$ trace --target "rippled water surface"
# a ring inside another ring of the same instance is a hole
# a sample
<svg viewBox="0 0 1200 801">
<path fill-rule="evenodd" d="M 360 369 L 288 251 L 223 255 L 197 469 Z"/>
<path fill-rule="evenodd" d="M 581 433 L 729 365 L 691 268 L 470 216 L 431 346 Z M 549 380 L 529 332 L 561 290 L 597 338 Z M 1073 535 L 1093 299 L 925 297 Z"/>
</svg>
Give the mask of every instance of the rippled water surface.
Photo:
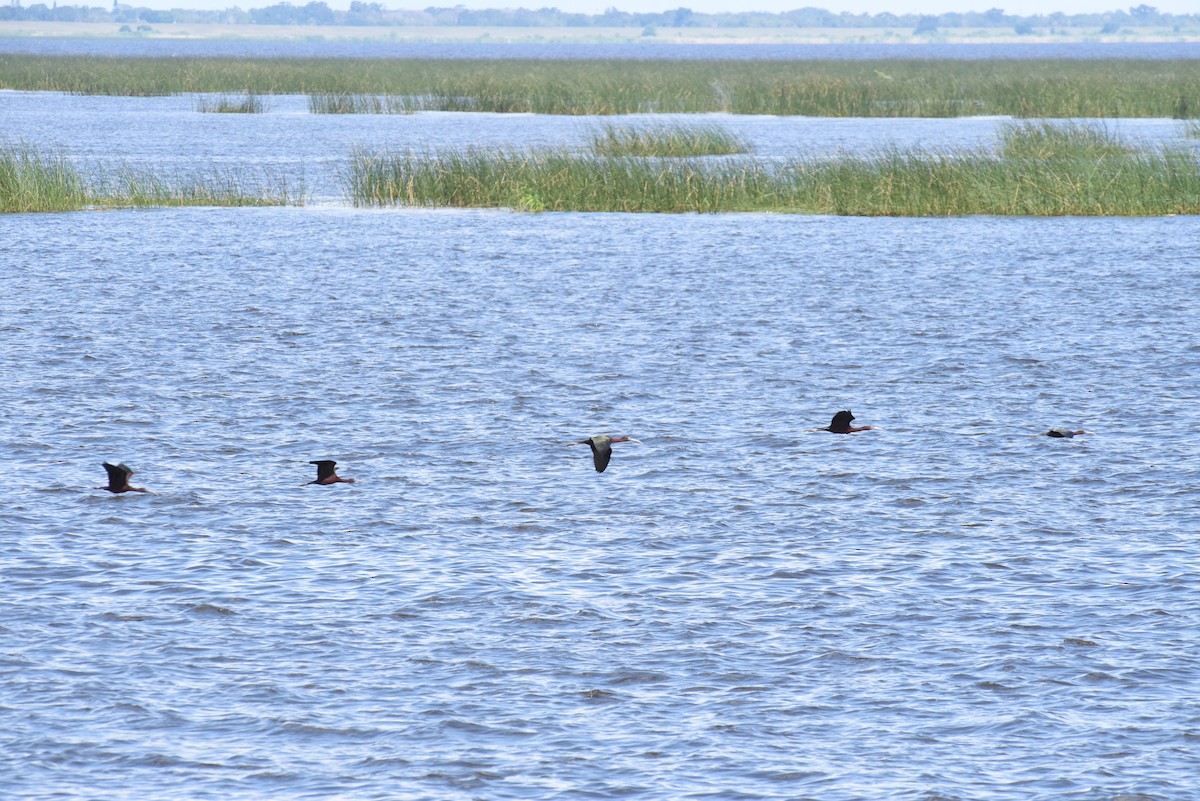
<svg viewBox="0 0 1200 801">
<path fill-rule="evenodd" d="M 1200 223 L 1193 219 L 854 219 L 769 215 L 535 215 L 496 211 L 366 210 L 345 206 L 338 177 L 352 146 L 581 145 L 600 120 L 464 114 L 310 116 L 302 98 L 275 98 L 267 115 L 198 114 L 193 97 L 121 99 L 0 92 L 0 138 L 56 147 L 81 164 L 129 164 L 166 174 L 216 164 L 303 177 L 311 198 L 306 208 L 148 210 L 0 216 L 0 450 L 11 469 L 0 521 L 0 797 L 27 799 L 822 799 L 1179 801 L 1200 797 L 1200 448 Z M 993 143 L 1002 120 L 819 120 L 723 117 L 763 157 L 860 151 L 881 146 L 978 146 Z M 126 461 L 154 496 L 101 491 L 104 459 Z M 1119 131 L 1152 142 L 1185 143 L 1173 120 L 1126 120 Z M 629 433 L 602 475 L 579 438 Z M 812 430 L 846 407 L 875 430 L 847 436 Z M 354 484 L 306 487 L 319 458 L 333 458 Z M 1093 432 L 1067 441 L 1038 436 L 1053 425 Z"/>
<path fill-rule="evenodd" d="M 1200 53 L 1200 43 L 1153 41 L 1140 42 L 986 43 L 960 44 L 929 43 L 763 44 L 687 44 L 641 41 L 634 43 L 522 42 L 510 43 L 487 41 L 431 42 L 370 39 L 326 40 L 316 37 L 299 40 L 232 38 L 214 39 L 185 39 L 126 37 L 115 38 L 0 36 L 0 53 L 26 53 L 44 55 L 94 55 L 176 57 L 212 56 L 420 58 L 670 59 L 841 60 L 934 58 L 972 60 L 987 59 L 1075 58 L 1088 59 L 1121 58 L 1154 59 L 1196 58 Z M 515 36 L 527 36 L 530 29 L 512 29 Z M 253 31 L 255 26 L 245 25 L 242 32 Z M 507 35 L 502 27 L 497 35 Z"/>
<path fill-rule="evenodd" d="M 794 216 L 525 215 L 502 212 L 310 209 L 125 211 L 0 217 L 0 450 L 11 468 L 1 520 L 0 765 L 8 798 L 365 799 L 740 798 L 753 799 L 1189 799 L 1200 793 L 1198 450 L 1200 230 L 1195 219 L 843 219 Z M 98 492 L 104 459 L 126 461 L 155 496 Z M 602 475 L 573 441 L 596 433 L 631 434 Z M 847 436 L 811 431 L 843 407 L 876 430 Z M 334 458 L 353 485 L 305 486 L 317 458 Z M 1057 424 L 1094 432 L 1068 441 L 1036 435 Z"/>
</svg>

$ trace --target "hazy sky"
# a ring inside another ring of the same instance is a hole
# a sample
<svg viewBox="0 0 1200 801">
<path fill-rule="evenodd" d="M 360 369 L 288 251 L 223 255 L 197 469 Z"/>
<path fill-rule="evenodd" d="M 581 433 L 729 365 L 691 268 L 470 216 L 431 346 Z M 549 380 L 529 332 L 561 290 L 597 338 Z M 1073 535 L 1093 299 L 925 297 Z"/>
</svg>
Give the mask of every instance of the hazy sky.
<svg viewBox="0 0 1200 801">
<path fill-rule="evenodd" d="M 597 14 L 611 6 L 624 11 L 660 11 L 682 7 L 702 12 L 739 11 L 755 10 L 778 12 L 811 6 L 836 12 L 867 13 L 931 13 L 981 11 L 997 7 L 1010 14 L 1027 15 L 1059 11 L 1070 14 L 1125 9 L 1142 3 L 1104 0 L 995 0 L 989 3 L 970 0 L 795 0 L 534 0 L 527 2 L 520 0 L 375 0 L 389 9 L 420 9 L 432 6 L 447 7 L 462 5 L 469 8 L 554 7 L 564 11 Z M 278 0 L 121 0 L 132 5 L 160 9 L 174 8 L 219 9 L 235 6 L 245 9 L 260 8 L 275 4 Z M 1146 4 L 1165 12 L 1190 14 L 1200 11 L 1200 3 L 1195 0 L 1146 0 Z M 347 9 L 351 0 L 324 0 L 333 9 Z M 294 5 L 303 6 L 310 0 L 289 0 Z M 94 5 L 96 0 L 78 0 L 79 4 Z M 26 0 L 26 6 L 34 0 Z"/>
</svg>

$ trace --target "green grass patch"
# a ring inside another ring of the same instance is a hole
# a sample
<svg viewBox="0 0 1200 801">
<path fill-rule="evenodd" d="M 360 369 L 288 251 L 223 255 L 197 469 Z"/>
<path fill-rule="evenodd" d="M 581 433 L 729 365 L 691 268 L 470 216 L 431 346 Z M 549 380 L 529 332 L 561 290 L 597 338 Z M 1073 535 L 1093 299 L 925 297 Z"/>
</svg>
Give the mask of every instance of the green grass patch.
<svg viewBox="0 0 1200 801">
<path fill-rule="evenodd" d="M 0 56 L 0 88 L 106 95 L 154 95 L 247 92 L 259 95 L 370 96 L 401 99 L 401 108 L 590 115 L 649 113 L 711 113 L 870 117 L 1005 115 L 1026 118 L 1086 118 L 1153 117 L 1200 118 L 1200 59 L 1158 60 L 1117 59 L 792 61 L 430 59 L 160 58 L 7 54 Z"/>
<path fill-rule="evenodd" d="M 319 114 L 409 114 L 424 110 L 469 110 L 466 106 L 469 101 L 454 103 L 446 99 L 429 96 L 410 96 L 332 93 L 316 93 L 308 95 L 308 105 L 310 113 Z"/>
<path fill-rule="evenodd" d="M 592 135 L 590 145 L 592 152 L 601 156 L 687 157 L 749 153 L 749 145 L 724 127 L 716 124 L 700 124 L 688 123 L 668 125 L 663 124 L 641 125 L 605 125 Z"/>
<path fill-rule="evenodd" d="M 220 206 L 225 207 L 302 205 L 304 196 L 304 186 L 291 186 L 283 179 L 274 180 L 249 178 L 239 171 L 213 167 L 197 172 L 164 175 L 124 165 L 96 176 L 89 205 L 93 207 L 157 207 Z"/>
<path fill-rule="evenodd" d="M 124 165 L 113 168 L 100 168 L 86 177 L 62 154 L 46 152 L 25 144 L 0 145 L 0 213 L 50 212 L 98 208 L 190 206 L 247 206 L 300 205 L 304 200 L 304 187 L 291 185 L 283 178 L 249 178 L 237 171 L 214 168 L 191 173 L 165 176 L 145 169 Z"/>
<path fill-rule="evenodd" d="M 204 113 L 233 113 L 246 114 L 265 113 L 269 106 L 262 96 L 253 93 L 249 93 L 242 97 L 232 97 L 224 95 L 216 98 L 203 97 L 196 102 L 196 111 Z"/>
<path fill-rule="evenodd" d="M 509 208 L 530 211 L 637 212 L 715 212 L 762 211 L 867 216 L 1022 215 L 1155 215 L 1200 213 L 1200 167 L 1195 158 L 1183 152 L 1139 150 L 1105 134 L 1091 144 L 1103 154 L 1095 158 L 1081 157 L 1081 140 L 1092 136 L 1072 126 L 1035 128 L 1017 126 L 1003 132 L 1001 148 L 944 152 L 884 150 L 865 156 L 766 162 L 750 157 L 716 161 L 694 158 L 669 159 L 580 155 L 567 150 L 465 149 L 433 154 L 354 151 L 347 176 L 348 195 L 355 204 Z M 1039 156 L 1031 157 L 1027 139 L 1039 140 Z"/>
<path fill-rule="evenodd" d="M 58 211 L 81 208 L 87 204 L 88 193 L 77 170 L 63 155 L 55 153 L 47 153 L 28 145 L 19 143 L 10 145 L 0 145 L 0 212 L 13 213 Z"/>
<path fill-rule="evenodd" d="M 1136 153 L 1134 148 L 1107 128 L 1075 122 L 1057 123 L 1046 121 L 1029 121 L 1021 123 L 1007 125 L 1002 129 L 1000 151 L 1004 157 L 1011 159 L 1076 159 L 1095 160 L 1126 157 Z"/>
</svg>

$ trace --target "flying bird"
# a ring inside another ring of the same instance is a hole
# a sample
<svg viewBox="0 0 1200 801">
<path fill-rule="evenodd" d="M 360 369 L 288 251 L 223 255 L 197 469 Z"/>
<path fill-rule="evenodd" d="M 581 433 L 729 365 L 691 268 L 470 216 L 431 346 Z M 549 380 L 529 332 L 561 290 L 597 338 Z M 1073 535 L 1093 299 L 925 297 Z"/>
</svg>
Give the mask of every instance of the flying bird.
<svg viewBox="0 0 1200 801">
<path fill-rule="evenodd" d="M 855 418 L 850 410 L 845 410 L 834 413 L 830 426 L 818 429 L 835 433 L 850 433 L 868 430 L 872 430 L 872 426 L 865 426 L 855 427 L 850 424 Z"/>
<path fill-rule="evenodd" d="M 1073 438 L 1074 436 L 1089 433 L 1084 430 L 1072 430 L 1065 428 L 1053 428 L 1045 433 L 1045 435 L 1054 438 Z"/>
<path fill-rule="evenodd" d="M 108 478 L 107 486 L 98 488 L 117 494 L 131 491 L 142 493 L 150 492 L 145 488 L 134 487 L 129 484 L 129 477 L 135 472 L 123 463 L 113 464 L 104 461 L 103 466 L 106 470 Z"/>
<path fill-rule="evenodd" d="M 314 460 L 309 463 L 317 466 L 317 479 L 306 483 L 311 484 L 327 485 L 338 483 L 354 483 L 356 479 L 350 478 L 342 478 L 337 475 L 335 469 L 336 461 L 332 460 Z"/>
<path fill-rule="evenodd" d="M 587 439 L 567 444 L 571 446 L 586 444 L 590 446 L 593 455 L 594 465 L 597 472 L 604 472 L 612 456 L 612 444 L 620 442 L 642 442 L 627 436 L 612 437 L 606 436 L 594 436 Z"/>
</svg>

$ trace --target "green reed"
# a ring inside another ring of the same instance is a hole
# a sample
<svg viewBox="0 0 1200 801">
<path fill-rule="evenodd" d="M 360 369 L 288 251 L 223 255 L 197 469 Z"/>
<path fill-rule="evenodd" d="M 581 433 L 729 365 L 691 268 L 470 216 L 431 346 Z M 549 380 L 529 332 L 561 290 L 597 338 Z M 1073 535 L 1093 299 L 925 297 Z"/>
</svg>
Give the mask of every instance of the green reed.
<svg viewBox="0 0 1200 801">
<path fill-rule="evenodd" d="M 1118 158 L 1132 155 L 1136 150 L 1116 134 L 1106 128 L 1074 122 L 1059 123 L 1047 121 L 1028 121 L 1007 125 L 1001 131 L 1001 153 L 1009 159 L 1089 159 Z"/>
<path fill-rule="evenodd" d="M 86 177 L 62 154 L 47 154 L 31 145 L 0 145 L 0 213 L 47 212 L 99 208 L 186 206 L 245 206 L 300 205 L 304 198 L 304 186 L 291 186 L 286 178 L 251 178 L 237 171 L 213 168 L 190 173 L 163 175 L 147 169 L 121 165 L 114 167 L 98 167 Z"/>
<path fill-rule="evenodd" d="M 766 211 L 868 216 L 1025 215 L 1148 215 L 1200 213 L 1200 166 L 1188 153 L 1138 150 L 1107 137 L 1096 140 L 1095 158 L 1080 157 L 1079 130 L 1062 129 L 1062 155 L 1031 158 L 985 149 L 944 152 L 884 150 L 864 156 L 765 162 L 750 157 L 714 161 L 697 158 L 669 159 L 580 155 L 563 148 L 544 150 L 470 149 L 431 154 L 354 151 L 347 176 L 348 195 L 355 204 L 510 208 L 530 211 L 709 212 Z M 1003 132 L 1002 142 L 1015 142 L 1031 132 L 1019 128 Z"/>
<path fill-rule="evenodd" d="M 403 108 L 556 114 L 710 113 L 877 117 L 989 115 L 1053 118 L 1109 117 L 1153 117 L 1200 118 L 1200 59 L 1160 60 L 906 60 L 842 61 L 480 60 L 233 58 L 129 58 L 8 54 L 0 56 L 0 88 L 114 95 L 163 95 L 187 92 L 372 96 L 406 98 Z"/>
<path fill-rule="evenodd" d="M 201 98 L 197 100 L 196 111 L 204 113 L 233 113 L 246 114 L 265 113 L 269 106 L 262 96 L 251 92 L 240 98 L 223 95 L 217 98 Z"/>
<path fill-rule="evenodd" d="M 420 110 L 441 109 L 444 104 L 438 99 L 426 96 L 410 97 L 406 96 L 332 93 L 315 93 L 308 96 L 308 105 L 310 113 L 319 114 L 410 114 Z"/>
<path fill-rule="evenodd" d="M 591 136 L 590 146 L 593 153 L 603 156 L 687 157 L 713 155 L 729 155 L 749 152 L 749 147 L 744 141 L 724 127 L 716 124 L 688 124 L 623 125 L 604 125 Z"/>
<path fill-rule="evenodd" d="M 470 207 L 506 207 L 532 211 L 658 212 L 757 210 L 764 207 L 764 199 L 772 190 L 770 177 L 756 164 L 710 167 L 691 159 L 664 161 L 633 158 L 598 159 L 562 149 L 533 151 L 469 149 L 434 155 L 372 153 L 361 149 L 352 155 L 348 177 L 349 195 L 359 205 L 424 205 Z"/>
<path fill-rule="evenodd" d="M 180 173 L 165 175 L 127 165 L 123 165 L 95 176 L 91 205 L 97 207 L 272 206 L 302 205 L 304 197 L 304 188 L 290 185 L 285 178 L 251 178 L 236 170 L 212 167 L 199 172 Z"/>
<path fill-rule="evenodd" d="M 87 204 L 87 191 L 77 170 L 62 154 L 47 154 L 29 145 L 19 144 L 0 145 L 0 213 L 11 213 L 57 211 L 81 208 Z"/>
</svg>

